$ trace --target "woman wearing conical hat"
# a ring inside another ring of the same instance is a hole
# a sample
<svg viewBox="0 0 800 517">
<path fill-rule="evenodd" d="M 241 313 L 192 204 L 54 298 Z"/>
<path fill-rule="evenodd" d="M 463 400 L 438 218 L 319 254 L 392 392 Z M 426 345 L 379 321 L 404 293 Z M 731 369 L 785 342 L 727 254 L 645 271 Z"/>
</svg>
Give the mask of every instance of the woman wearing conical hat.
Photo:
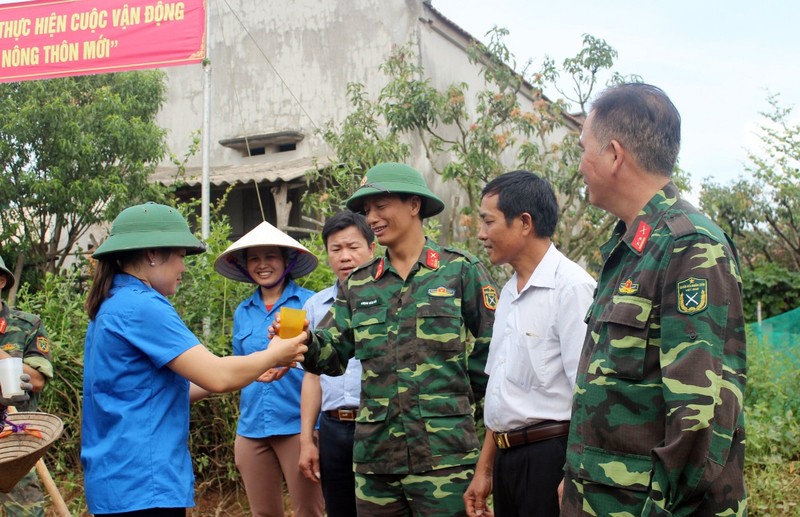
<svg viewBox="0 0 800 517">
<path fill-rule="evenodd" d="M 300 448 L 300 398 L 303 375 L 302 369 L 291 369 L 276 382 L 255 382 L 242 389 L 240 401 L 240 414 L 235 441 L 235 462 L 242 476 L 253 517 L 283 515 L 282 479 L 286 481 L 293 512 L 296 517 L 322 516 L 324 504 L 320 485 L 305 479 L 298 467 Z M 249 354 L 269 346 L 267 329 L 282 307 L 301 309 L 313 292 L 298 285 L 294 280 L 313 271 L 319 262 L 303 245 L 267 222 L 263 222 L 224 251 L 215 262 L 215 269 L 226 278 L 256 284 L 253 294 L 239 305 L 234 313 L 233 336 L 233 350 L 235 355 Z"/>
<path fill-rule="evenodd" d="M 205 348 L 183 322 L 167 298 L 175 293 L 185 270 L 184 256 L 204 252 L 206 247 L 191 232 L 183 216 L 173 208 L 152 202 L 124 209 L 115 219 L 109 236 L 93 254 L 97 262 L 92 285 L 85 305 L 90 318 L 85 341 L 81 455 L 87 504 L 90 512 L 96 516 L 120 514 L 141 516 L 184 517 L 186 508 L 194 506 L 194 479 L 188 445 L 189 425 L 189 403 L 203 393 L 235 391 L 250 383 L 270 368 L 300 360 L 306 348 L 298 339 L 273 339 L 268 350 L 257 351 L 246 357 L 218 357 Z"/>
</svg>

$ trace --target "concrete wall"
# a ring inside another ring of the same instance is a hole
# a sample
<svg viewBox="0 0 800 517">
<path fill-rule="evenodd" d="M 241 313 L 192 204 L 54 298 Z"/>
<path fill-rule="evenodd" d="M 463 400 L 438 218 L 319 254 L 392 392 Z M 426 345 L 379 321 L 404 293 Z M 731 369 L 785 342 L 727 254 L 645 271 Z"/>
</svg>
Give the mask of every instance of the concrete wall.
<svg viewBox="0 0 800 517">
<path fill-rule="evenodd" d="M 420 62 L 435 87 L 444 88 L 455 82 L 468 82 L 470 92 L 476 92 L 485 86 L 476 66 L 469 63 L 465 50 L 472 37 L 420 0 L 351 0 L 339 2 L 330 0 L 229 0 L 225 2 L 210 2 L 209 54 L 212 65 L 212 97 L 210 163 L 211 170 L 223 166 L 297 164 L 299 160 L 313 158 L 332 158 L 332 151 L 314 131 L 329 121 L 339 124 L 348 114 L 347 83 L 363 83 L 370 97 L 375 99 L 387 80 L 379 68 L 396 46 L 410 44 L 419 54 Z M 200 65 L 166 68 L 169 82 L 168 98 L 157 122 L 168 130 L 168 146 L 174 154 L 183 155 L 190 146 L 193 132 L 201 130 L 203 117 L 203 71 Z M 294 150 L 248 157 L 241 152 L 218 144 L 220 140 L 285 130 L 300 131 L 304 136 Z M 260 221 L 260 215 L 252 209 L 255 193 L 254 184 L 237 189 L 230 197 L 228 214 L 232 217 L 235 235 L 247 231 Z M 409 161 L 426 175 L 433 190 L 444 199 L 448 207 L 441 219 L 448 222 L 462 199 L 452 186 L 442 184 L 439 176 L 433 173 L 422 148 L 412 137 L 412 157 Z M 290 200 L 294 201 L 290 225 L 299 225 L 299 196 L 304 186 L 304 179 L 291 179 Z M 196 175 L 201 165 L 199 152 L 187 164 Z M 271 204 L 267 186 L 260 190 L 264 203 Z M 522 94 L 523 109 L 529 109 L 531 100 Z M 212 197 L 219 194 L 225 185 L 212 188 Z M 170 164 L 166 160 L 161 166 L 168 171 Z M 245 170 L 241 182 L 249 180 Z M 266 217 L 274 222 L 274 212 Z"/>
</svg>

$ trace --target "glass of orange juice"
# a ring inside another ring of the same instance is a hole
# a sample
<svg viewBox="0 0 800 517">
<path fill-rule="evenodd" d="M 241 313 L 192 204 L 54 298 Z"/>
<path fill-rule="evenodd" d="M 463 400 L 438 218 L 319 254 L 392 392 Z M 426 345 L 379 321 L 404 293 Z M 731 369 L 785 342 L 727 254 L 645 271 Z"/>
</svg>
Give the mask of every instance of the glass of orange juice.
<svg viewBox="0 0 800 517">
<path fill-rule="evenodd" d="M 303 330 L 306 317 L 306 311 L 301 309 L 297 309 L 286 307 L 281 307 L 280 312 L 280 326 L 278 334 L 280 338 L 291 338 L 300 334 Z"/>
</svg>

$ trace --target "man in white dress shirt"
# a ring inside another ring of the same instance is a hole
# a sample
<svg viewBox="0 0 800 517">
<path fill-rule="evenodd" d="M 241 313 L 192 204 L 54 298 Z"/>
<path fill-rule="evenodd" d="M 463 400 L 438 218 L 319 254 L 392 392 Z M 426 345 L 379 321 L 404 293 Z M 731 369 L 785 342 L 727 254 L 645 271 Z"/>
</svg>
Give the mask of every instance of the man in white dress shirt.
<svg viewBox="0 0 800 517">
<path fill-rule="evenodd" d="M 509 264 L 515 271 L 502 290 L 498 303 L 486 371 L 489 375 L 484 412 L 486 435 L 474 478 L 464 496 L 469 516 L 491 515 L 486 501 L 491 492 L 496 516 L 559 516 L 557 488 L 562 478 L 576 372 L 586 329 L 584 317 L 591 302 L 596 283 L 588 273 L 557 250 L 551 241 L 558 218 L 557 200 L 549 182 L 528 171 L 514 171 L 502 175 L 487 184 L 482 193 L 480 238 L 493 265 Z"/>
</svg>

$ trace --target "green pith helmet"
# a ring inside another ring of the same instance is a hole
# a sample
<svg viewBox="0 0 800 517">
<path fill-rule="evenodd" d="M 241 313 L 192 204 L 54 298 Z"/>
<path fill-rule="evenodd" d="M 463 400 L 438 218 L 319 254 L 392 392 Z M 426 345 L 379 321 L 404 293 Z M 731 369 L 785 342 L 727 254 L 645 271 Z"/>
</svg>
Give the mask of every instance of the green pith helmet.
<svg viewBox="0 0 800 517">
<path fill-rule="evenodd" d="M 409 166 L 404 164 L 388 162 L 379 164 L 369 169 L 362 180 L 360 188 L 346 201 L 347 208 L 355 212 L 363 212 L 363 202 L 366 197 L 385 193 L 398 194 L 402 193 L 418 195 L 423 199 L 423 218 L 434 216 L 444 210 L 444 204 L 428 187 L 421 173 Z"/>
<path fill-rule="evenodd" d="M 0 274 L 5 274 L 8 278 L 5 288 L 7 289 L 12 288 L 15 283 L 15 278 L 11 271 L 7 268 L 4 261 L 2 257 L 0 257 Z"/>
<path fill-rule="evenodd" d="M 97 259 L 113 253 L 152 248 L 185 248 L 187 254 L 197 254 L 205 251 L 205 245 L 192 234 L 186 221 L 179 211 L 169 206 L 150 202 L 130 207 L 122 211 L 113 221 L 111 231 L 108 237 L 97 249 L 92 256 Z"/>
</svg>

